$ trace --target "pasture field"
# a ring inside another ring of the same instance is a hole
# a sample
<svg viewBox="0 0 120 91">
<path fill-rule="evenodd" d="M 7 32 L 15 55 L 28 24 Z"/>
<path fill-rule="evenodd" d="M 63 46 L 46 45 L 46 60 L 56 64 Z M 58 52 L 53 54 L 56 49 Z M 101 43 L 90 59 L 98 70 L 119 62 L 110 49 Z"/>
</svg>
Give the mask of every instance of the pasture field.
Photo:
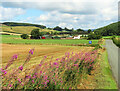
<svg viewBox="0 0 120 91">
<path fill-rule="evenodd" d="M 89 44 L 89 40 L 79 40 L 75 39 L 77 40 L 72 39 L 68 40 L 69 39 L 37 39 L 39 40 L 31 39 L 21 39 L 20 36 L 15 35 L 17 36 L 13 35 L 0 35 L 1 38 L 2 36 L 2 43 L 6 43 L 17 44 Z M 98 40 L 92 40 L 92 44 L 97 44 L 98 42 Z"/>
<path fill-rule="evenodd" d="M 9 32 L 21 33 L 26 34 L 30 34 L 33 29 L 40 29 L 41 33 L 42 31 L 49 32 L 53 31 L 54 32 L 56 30 L 50 30 L 46 28 L 47 29 L 43 29 L 33 26 L 11 26 L 13 27 L 9 26 L 2 25 L 2 30 L 0 31 Z"/>
</svg>

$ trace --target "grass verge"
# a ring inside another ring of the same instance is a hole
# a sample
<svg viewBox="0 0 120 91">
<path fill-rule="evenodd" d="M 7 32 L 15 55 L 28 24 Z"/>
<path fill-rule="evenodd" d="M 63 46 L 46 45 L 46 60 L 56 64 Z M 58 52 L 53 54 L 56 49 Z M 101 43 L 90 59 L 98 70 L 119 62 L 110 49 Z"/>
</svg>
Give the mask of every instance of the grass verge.
<svg viewBox="0 0 120 91">
<path fill-rule="evenodd" d="M 118 89 L 117 86 L 117 85 L 114 78 L 113 79 L 111 68 L 109 64 L 108 59 L 107 51 L 106 50 L 102 53 L 100 61 L 100 72 L 98 76 L 97 74 L 97 80 L 100 82 L 96 85 L 98 85 L 98 89 L 114 89 L 114 90 L 115 91 L 115 89 Z"/>
</svg>

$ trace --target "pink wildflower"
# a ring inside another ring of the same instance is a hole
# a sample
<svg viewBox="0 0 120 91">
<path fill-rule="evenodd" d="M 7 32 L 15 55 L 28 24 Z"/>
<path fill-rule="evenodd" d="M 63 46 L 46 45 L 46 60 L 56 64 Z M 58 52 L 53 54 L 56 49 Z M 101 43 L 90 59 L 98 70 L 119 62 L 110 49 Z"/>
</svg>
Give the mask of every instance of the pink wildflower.
<svg viewBox="0 0 120 91">
<path fill-rule="evenodd" d="M 32 82 L 33 83 L 35 83 L 33 79 Z"/>
<path fill-rule="evenodd" d="M 25 79 L 29 77 L 27 74 L 25 77 Z"/>
<path fill-rule="evenodd" d="M 44 76 L 44 80 L 47 80 L 48 77 L 46 76 Z"/>
<path fill-rule="evenodd" d="M 18 80 L 21 84 L 21 80 L 19 79 Z"/>
<path fill-rule="evenodd" d="M 13 57 L 13 59 L 17 59 L 18 55 L 15 54 Z"/>
<path fill-rule="evenodd" d="M 39 72 L 42 73 L 42 71 Z"/>
<path fill-rule="evenodd" d="M 78 64 L 74 64 L 74 66 L 78 66 Z"/>
<path fill-rule="evenodd" d="M 49 82 L 49 80 L 46 81 Z"/>
<path fill-rule="evenodd" d="M 28 76 L 29 80 L 31 77 L 32 76 Z"/>
<path fill-rule="evenodd" d="M 29 53 L 33 55 L 33 50 L 32 48 L 29 52 Z"/>
<path fill-rule="evenodd" d="M 32 79 L 36 78 L 35 74 L 32 78 Z"/>
<path fill-rule="evenodd" d="M 59 68 L 59 66 L 55 67 L 58 68 Z"/>
<path fill-rule="evenodd" d="M 54 62 L 54 65 L 58 65 L 58 63 L 56 62 Z"/>
<path fill-rule="evenodd" d="M 19 66 L 19 68 L 22 72 L 23 69 L 23 66 L 21 66 L 23 65 Z"/>
<path fill-rule="evenodd" d="M 6 70 L 4 73 L 4 76 L 7 72 Z"/>
<path fill-rule="evenodd" d="M 11 83 L 9 86 L 12 87 Z"/>
<path fill-rule="evenodd" d="M 47 56 L 44 56 L 44 58 L 47 58 Z"/>
<path fill-rule="evenodd" d="M 6 66 L 5 68 L 6 70 L 8 66 Z"/>
<path fill-rule="evenodd" d="M 33 56 L 33 51 L 31 53 Z"/>
<path fill-rule="evenodd" d="M 37 73 L 34 74 L 37 75 Z"/>
<path fill-rule="evenodd" d="M 41 64 L 38 65 L 41 66 Z"/>
<path fill-rule="evenodd" d="M 56 60 L 58 61 L 60 59 L 57 58 Z"/>
<path fill-rule="evenodd" d="M 47 82 L 43 83 L 46 85 L 47 85 Z"/>
<path fill-rule="evenodd" d="M 4 75 L 8 72 L 6 70 L 2 70 L 2 71 L 4 74 Z"/>
</svg>

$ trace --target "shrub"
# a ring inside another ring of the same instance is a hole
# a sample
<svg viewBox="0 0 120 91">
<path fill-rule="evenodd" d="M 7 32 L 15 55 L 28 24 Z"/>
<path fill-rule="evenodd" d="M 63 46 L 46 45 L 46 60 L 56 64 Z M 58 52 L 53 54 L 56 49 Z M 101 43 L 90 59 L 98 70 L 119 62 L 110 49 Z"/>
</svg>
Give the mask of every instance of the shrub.
<svg viewBox="0 0 120 91">
<path fill-rule="evenodd" d="M 21 37 L 22 39 L 26 39 L 30 37 L 26 34 L 22 34 Z"/>
<path fill-rule="evenodd" d="M 90 33 L 88 36 L 88 40 L 95 39 L 101 39 L 102 37 L 102 36 L 98 34 Z"/>
<path fill-rule="evenodd" d="M 120 48 L 120 39 L 117 39 L 114 35 L 112 39 L 114 44 Z"/>
</svg>

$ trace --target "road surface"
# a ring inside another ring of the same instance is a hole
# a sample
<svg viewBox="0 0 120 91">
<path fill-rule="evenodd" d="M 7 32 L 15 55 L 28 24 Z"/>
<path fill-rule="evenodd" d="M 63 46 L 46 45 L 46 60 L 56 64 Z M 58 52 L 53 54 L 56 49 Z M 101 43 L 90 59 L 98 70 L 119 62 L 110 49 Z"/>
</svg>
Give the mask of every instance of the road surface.
<svg viewBox="0 0 120 91">
<path fill-rule="evenodd" d="M 113 77 L 114 77 L 116 81 L 119 85 L 118 85 L 120 89 L 120 71 L 118 72 L 118 68 L 120 70 L 120 61 L 118 63 L 119 58 L 120 59 L 119 54 L 120 56 L 120 48 L 117 47 L 112 41 L 113 40 L 106 40 L 106 45 L 105 46 L 107 50 L 109 63 L 110 63 L 113 75 Z M 117 74 L 119 73 L 119 75 Z M 118 67 L 118 65 L 119 65 L 119 66 Z"/>
</svg>

